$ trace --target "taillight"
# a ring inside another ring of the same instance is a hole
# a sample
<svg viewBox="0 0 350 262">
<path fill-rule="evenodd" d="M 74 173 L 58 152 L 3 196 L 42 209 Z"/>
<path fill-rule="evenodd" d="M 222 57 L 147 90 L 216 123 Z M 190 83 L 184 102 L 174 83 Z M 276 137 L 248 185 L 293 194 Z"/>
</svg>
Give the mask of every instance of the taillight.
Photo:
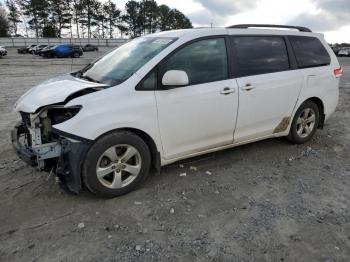
<svg viewBox="0 0 350 262">
<path fill-rule="evenodd" d="M 342 76 L 343 72 L 343 71 L 341 67 L 336 69 L 335 68 L 334 73 L 335 77 L 336 77 L 338 78 Z"/>
</svg>

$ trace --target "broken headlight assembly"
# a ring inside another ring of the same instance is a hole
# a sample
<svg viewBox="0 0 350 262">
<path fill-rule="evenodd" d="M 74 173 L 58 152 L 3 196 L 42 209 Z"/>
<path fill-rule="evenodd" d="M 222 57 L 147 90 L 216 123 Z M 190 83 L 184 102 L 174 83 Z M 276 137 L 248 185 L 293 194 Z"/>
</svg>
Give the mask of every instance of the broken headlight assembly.
<svg viewBox="0 0 350 262">
<path fill-rule="evenodd" d="M 40 127 L 42 135 L 42 141 L 44 142 L 48 142 L 52 141 L 52 126 L 55 125 L 62 123 L 69 120 L 78 114 L 79 112 L 82 108 L 82 106 L 78 105 L 76 106 L 65 107 L 61 106 L 55 106 L 51 107 L 46 110 L 44 109 L 38 116 L 40 119 Z"/>
<path fill-rule="evenodd" d="M 78 114 L 82 107 L 83 106 L 78 105 L 77 106 L 63 107 L 54 107 L 47 110 L 47 117 L 50 118 L 52 125 L 54 125 L 62 123 L 72 118 L 76 115 Z"/>
<path fill-rule="evenodd" d="M 62 152 L 61 142 L 62 138 L 52 132 L 52 126 L 58 124 L 62 123 L 72 118 L 78 114 L 82 107 L 78 106 L 64 107 L 64 105 L 52 105 L 43 108 L 34 114 L 25 113 L 21 112 L 22 120 L 12 132 L 12 141 L 17 153 L 27 159 L 27 162 L 34 166 L 38 166 L 41 170 L 47 167 L 47 161 L 51 161 L 60 157 Z"/>
</svg>

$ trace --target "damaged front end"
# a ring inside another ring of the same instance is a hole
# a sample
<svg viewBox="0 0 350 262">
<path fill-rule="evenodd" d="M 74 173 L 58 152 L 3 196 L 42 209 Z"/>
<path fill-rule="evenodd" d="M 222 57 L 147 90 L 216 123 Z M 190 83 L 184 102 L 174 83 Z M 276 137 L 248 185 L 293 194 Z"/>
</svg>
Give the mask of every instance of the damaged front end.
<svg viewBox="0 0 350 262">
<path fill-rule="evenodd" d="M 81 106 L 65 107 L 62 105 L 52 105 L 43 108 L 36 113 L 32 114 L 23 112 L 20 112 L 22 120 L 18 123 L 12 131 L 11 135 L 13 147 L 20 158 L 30 165 L 36 167 L 42 171 L 52 172 L 56 174 L 62 182 L 66 189 L 73 193 L 79 193 L 82 187 L 81 178 L 81 168 L 84 157 L 89 147 L 90 141 L 86 139 L 62 132 L 52 127 L 64 122 L 74 117 L 81 110 Z"/>
</svg>

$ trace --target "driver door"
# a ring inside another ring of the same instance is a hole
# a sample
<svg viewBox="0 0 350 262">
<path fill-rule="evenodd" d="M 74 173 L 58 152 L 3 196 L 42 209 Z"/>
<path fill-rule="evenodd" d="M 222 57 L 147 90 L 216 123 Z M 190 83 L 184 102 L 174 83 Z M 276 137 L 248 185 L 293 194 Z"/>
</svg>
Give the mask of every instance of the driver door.
<svg viewBox="0 0 350 262">
<path fill-rule="evenodd" d="M 158 112 L 158 119 L 160 132 L 165 158 L 170 159 L 178 158 L 233 143 L 233 135 L 235 126 L 238 107 L 238 89 L 236 81 L 230 78 L 229 62 L 226 46 L 226 41 L 225 37 L 219 37 L 195 41 L 178 50 L 167 59 L 160 66 L 159 75 L 161 80 L 166 71 L 173 70 L 181 70 L 187 73 L 189 80 L 189 85 L 180 87 L 168 88 L 170 87 L 163 87 L 155 92 Z"/>
</svg>

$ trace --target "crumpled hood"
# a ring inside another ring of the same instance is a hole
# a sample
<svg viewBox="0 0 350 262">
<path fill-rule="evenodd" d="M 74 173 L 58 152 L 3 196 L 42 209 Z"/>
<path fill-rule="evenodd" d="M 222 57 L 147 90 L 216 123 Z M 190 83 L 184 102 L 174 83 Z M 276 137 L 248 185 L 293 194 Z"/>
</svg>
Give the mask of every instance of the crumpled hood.
<svg viewBox="0 0 350 262">
<path fill-rule="evenodd" d="M 69 74 L 57 77 L 56 77 L 42 83 L 34 87 L 29 90 L 16 102 L 14 107 L 15 111 L 20 111 L 29 113 L 33 113 L 39 108 L 43 106 L 54 104 L 62 102 L 70 95 L 84 89 L 98 87 L 106 87 L 106 85 L 87 81 L 80 79 L 74 77 Z"/>
</svg>

